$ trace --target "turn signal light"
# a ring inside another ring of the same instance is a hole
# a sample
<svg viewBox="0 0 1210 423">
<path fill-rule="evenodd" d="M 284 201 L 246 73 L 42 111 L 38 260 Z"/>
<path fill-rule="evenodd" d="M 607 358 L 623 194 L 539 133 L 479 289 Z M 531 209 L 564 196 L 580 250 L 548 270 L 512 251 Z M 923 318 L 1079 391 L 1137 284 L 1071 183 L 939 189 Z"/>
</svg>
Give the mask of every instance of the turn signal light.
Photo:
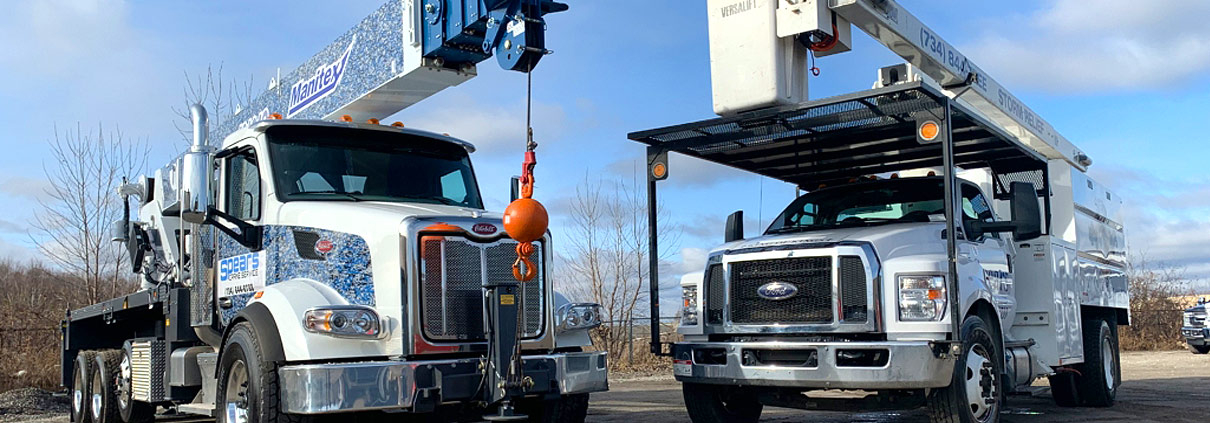
<svg viewBox="0 0 1210 423">
<path fill-rule="evenodd" d="M 940 129 L 938 123 L 930 120 L 925 122 L 921 124 L 919 130 L 919 134 L 922 139 L 926 141 L 932 141 L 936 139 L 940 133 Z"/>
</svg>

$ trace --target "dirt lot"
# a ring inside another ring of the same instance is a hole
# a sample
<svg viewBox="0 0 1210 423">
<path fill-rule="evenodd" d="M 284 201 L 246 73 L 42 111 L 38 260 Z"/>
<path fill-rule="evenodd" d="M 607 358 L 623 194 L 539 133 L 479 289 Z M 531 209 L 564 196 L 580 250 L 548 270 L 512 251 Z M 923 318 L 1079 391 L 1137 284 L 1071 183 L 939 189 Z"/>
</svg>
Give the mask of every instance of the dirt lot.
<svg viewBox="0 0 1210 423">
<path fill-rule="evenodd" d="M 1056 407 L 1045 389 L 1033 397 L 1011 396 L 1004 422 L 1200 422 L 1205 421 L 1204 409 L 1210 400 L 1210 357 L 1193 355 L 1184 351 L 1128 353 L 1124 354 L 1122 362 L 1124 382 L 1119 392 L 1117 405 L 1107 409 L 1064 409 Z M 679 384 L 669 378 L 614 380 L 611 392 L 593 395 L 588 421 L 636 423 L 655 422 L 687 422 L 688 418 L 684 411 Z M 927 422 L 922 410 L 889 413 L 808 412 L 767 407 L 762 422 Z M 0 415 L 0 422 L 68 422 L 67 415 Z M 178 422 L 205 420 L 173 419 Z"/>
</svg>

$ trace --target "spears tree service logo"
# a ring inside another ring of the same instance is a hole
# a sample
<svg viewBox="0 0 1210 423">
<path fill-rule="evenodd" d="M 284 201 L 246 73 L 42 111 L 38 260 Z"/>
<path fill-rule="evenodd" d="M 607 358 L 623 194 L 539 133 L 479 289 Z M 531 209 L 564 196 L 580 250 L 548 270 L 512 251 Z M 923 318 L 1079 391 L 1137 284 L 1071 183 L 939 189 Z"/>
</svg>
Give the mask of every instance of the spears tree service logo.
<svg viewBox="0 0 1210 423">
<path fill-rule="evenodd" d="M 318 67 L 312 77 L 301 80 L 293 85 L 290 90 L 290 96 L 287 117 L 292 117 L 330 94 L 339 86 L 346 68 L 347 61 L 356 42 L 356 35 L 354 35 L 344 53 L 332 63 Z"/>
</svg>

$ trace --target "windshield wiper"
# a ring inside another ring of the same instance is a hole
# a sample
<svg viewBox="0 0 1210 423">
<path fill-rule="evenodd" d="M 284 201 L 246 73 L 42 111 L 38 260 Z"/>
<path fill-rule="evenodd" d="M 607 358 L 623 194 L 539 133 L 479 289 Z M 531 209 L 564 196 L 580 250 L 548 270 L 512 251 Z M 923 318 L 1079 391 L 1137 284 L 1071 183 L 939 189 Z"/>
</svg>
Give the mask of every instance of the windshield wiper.
<svg viewBox="0 0 1210 423">
<path fill-rule="evenodd" d="M 355 202 L 364 201 L 364 198 L 358 196 L 362 193 L 359 191 L 349 192 L 345 192 L 333 190 L 323 190 L 319 191 L 307 191 L 296 193 L 299 194 L 331 194 L 340 195 L 349 198 Z"/>
<path fill-rule="evenodd" d="M 410 199 L 427 200 L 436 201 L 446 205 L 465 205 L 462 203 L 445 197 L 439 196 L 409 196 Z"/>
</svg>

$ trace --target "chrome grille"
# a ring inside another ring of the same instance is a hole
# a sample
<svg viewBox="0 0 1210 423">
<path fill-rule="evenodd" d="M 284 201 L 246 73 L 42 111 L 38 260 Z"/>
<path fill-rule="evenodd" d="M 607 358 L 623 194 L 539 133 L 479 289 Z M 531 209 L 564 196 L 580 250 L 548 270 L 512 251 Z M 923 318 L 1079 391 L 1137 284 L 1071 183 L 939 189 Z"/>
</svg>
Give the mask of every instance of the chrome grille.
<svg viewBox="0 0 1210 423">
<path fill-rule="evenodd" d="M 1190 327 L 1200 328 L 1204 326 L 1207 318 L 1207 314 L 1203 312 L 1185 312 L 1185 326 Z"/>
<path fill-rule="evenodd" d="M 867 283 L 865 269 L 860 257 L 854 256 L 840 256 L 839 261 L 839 277 L 841 304 L 843 312 L 842 318 L 845 322 L 852 323 L 865 322 L 868 318 L 867 289 Z"/>
<path fill-rule="evenodd" d="M 439 341 L 480 341 L 485 340 L 482 285 L 489 282 L 513 281 L 512 264 L 516 258 L 516 241 L 504 240 L 493 243 L 477 243 L 464 238 L 452 236 L 441 237 L 424 236 L 421 249 L 421 308 L 423 328 L 427 337 Z M 541 245 L 539 243 L 535 256 L 539 272 L 534 281 L 523 283 L 520 294 L 520 327 L 523 338 L 533 338 L 541 333 L 543 326 L 543 296 L 545 279 Z"/>
<path fill-rule="evenodd" d="M 720 264 L 714 264 L 709 266 L 706 276 L 706 301 L 705 305 L 706 309 L 706 320 L 707 324 L 722 324 L 723 320 L 723 312 L 726 301 L 726 292 L 724 286 L 724 277 L 723 266 Z"/>
<path fill-rule="evenodd" d="M 730 276 L 731 322 L 739 324 L 812 323 L 829 323 L 833 322 L 832 257 L 805 257 L 764 260 L 731 262 Z M 799 289 L 796 296 L 782 300 L 770 300 L 760 297 L 757 292 L 761 286 L 776 281 L 788 283 Z"/>
</svg>

